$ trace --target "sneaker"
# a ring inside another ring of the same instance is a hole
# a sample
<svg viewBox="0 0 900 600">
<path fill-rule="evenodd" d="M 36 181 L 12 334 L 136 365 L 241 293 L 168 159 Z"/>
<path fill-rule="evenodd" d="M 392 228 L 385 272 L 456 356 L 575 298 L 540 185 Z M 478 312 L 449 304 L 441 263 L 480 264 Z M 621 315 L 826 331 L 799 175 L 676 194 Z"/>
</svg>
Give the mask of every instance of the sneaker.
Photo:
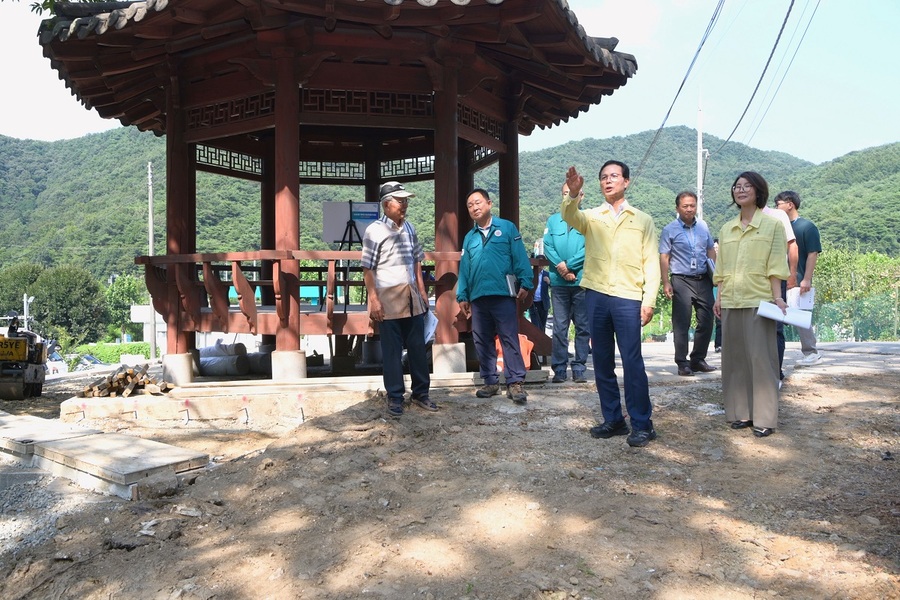
<svg viewBox="0 0 900 600">
<path fill-rule="evenodd" d="M 565 371 L 561 372 L 555 372 L 553 377 L 551 381 L 553 383 L 562 383 L 566 381 L 566 375 Z"/>
<path fill-rule="evenodd" d="M 801 359 L 797 361 L 796 365 L 809 366 L 815 364 L 821 360 L 821 354 L 816 352 L 805 356 Z"/>
<path fill-rule="evenodd" d="M 607 422 L 594 426 L 590 430 L 590 434 L 592 438 L 607 439 L 616 436 L 629 434 L 630 430 L 625 421 L 624 420 L 611 423 Z"/>
<path fill-rule="evenodd" d="M 388 401 L 388 415 L 392 418 L 397 418 L 401 417 L 404 411 L 404 398 L 390 398 Z"/>
<path fill-rule="evenodd" d="M 498 394 L 500 389 L 498 384 L 486 384 L 480 388 L 476 392 L 476 396 L 479 398 L 487 398 Z"/>
<path fill-rule="evenodd" d="M 656 439 L 657 435 L 655 431 L 652 427 L 648 430 L 634 430 L 626 440 L 628 445 L 632 447 L 643 447 L 647 446 L 649 442 Z"/>
<path fill-rule="evenodd" d="M 411 402 L 416 405 L 425 410 L 431 412 L 438 412 L 438 406 L 432 401 L 430 399 L 428 395 L 423 395 L 421 396 L 411 396 Z"/>
<path fill-rule="evenodd" d="M 517 404 L 524 404 L 527 400 L 527 394 L 521 381 L 516 383 L 510 383 L 507 387 L 507 397 Z"/>
<path fill-rule="evenodd" d="M 586 383 L 587 381 L 584 371 L 573 371 L 573 381 L 576 383 Z"/>
</svg>

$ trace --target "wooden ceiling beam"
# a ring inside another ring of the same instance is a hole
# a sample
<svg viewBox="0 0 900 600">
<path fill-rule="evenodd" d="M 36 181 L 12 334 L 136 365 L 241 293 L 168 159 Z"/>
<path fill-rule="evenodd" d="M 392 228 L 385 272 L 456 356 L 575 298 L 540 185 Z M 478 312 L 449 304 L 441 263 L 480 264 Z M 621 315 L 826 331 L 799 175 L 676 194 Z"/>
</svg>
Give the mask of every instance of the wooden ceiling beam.
<svg viewBox="0 0 900 600">
<path fill-rule="evenodd" d="M 223 76 L 185 84 L 182 89 L 182 106 L 186 108 L 205 106 L 219 102 L 224 102 L 261 93 L 269 89 L 250 73 L 246 71 L 237 71 Z"/>
<path fill-rule="evenodd" d="M 416 93 L 431 93 L 433 89 L 427 70 L 420 68 L 382 65 L 324 62 L 308 80 L 307 87 L 321 89 L 358 90 L 377 90 Z"/>
<path fill-rule="evenodd" d="M 179 7 L 177 6 L 173 8 L 173 17 L 176 21 L 187 24 L 196 25 L 203 25 L 212 20 L 211 16 L 208 12 L 185 7 Z"/>
</svg>

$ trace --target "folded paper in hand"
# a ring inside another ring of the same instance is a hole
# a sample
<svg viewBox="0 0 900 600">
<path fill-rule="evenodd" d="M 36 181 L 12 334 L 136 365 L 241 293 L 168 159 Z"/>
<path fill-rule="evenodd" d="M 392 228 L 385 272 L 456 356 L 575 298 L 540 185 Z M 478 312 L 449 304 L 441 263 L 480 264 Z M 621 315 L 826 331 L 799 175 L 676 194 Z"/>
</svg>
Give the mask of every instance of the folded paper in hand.
<svg viewBox="0 0 900 600">
<path fill-rule="evenodd" d="M 758 315 L 772 320 L 792 325 L 804 329 L 809 329 L 811 326 L 811 321 L 812 313 L 804 310 L 788 307 L 787 314 L 782 313 L 781 309 L 773 303 L 765 301 L 761 301 L 758 310 Z"/>
<path fill-rule="evenodd" d="M 787 291 L 786 301 L 789 307 L 807 310 L 812 310 L 814 306 L 815 292 L 815 288 L 811 288 L 808 292 L 801 293 L 799 287 L 795 287 L 788 290 Z"/>
<path fill-rule="evenodd" d="M 439 321 L 432 311 L 430 310 L 425 313 L 424 333 L 425 343 L 433 342 L 435 338 L 436 329 Z"/>
<path fill-rule="evenodd" d="M 508 295 L 515 298 L 518 294 L 519 286 L 518 281 L 516 275 L 512 274 L 507 274 L 506 279 L 508 290 Z"/>
</svg>

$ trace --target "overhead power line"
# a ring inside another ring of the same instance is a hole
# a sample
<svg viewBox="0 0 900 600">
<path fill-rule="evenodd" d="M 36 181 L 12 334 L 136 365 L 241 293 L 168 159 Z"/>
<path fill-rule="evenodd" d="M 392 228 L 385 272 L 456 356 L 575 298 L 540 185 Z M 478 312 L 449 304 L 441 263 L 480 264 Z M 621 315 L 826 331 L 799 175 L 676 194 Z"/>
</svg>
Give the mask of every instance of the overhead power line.
<svg viewBox="0 0 900 600">
<path fill-rule="evenodd" d="M 725 0 L 719 0 L 690 64 L 663 120 L 654 137 L 639 164 L 632 181 L 637 179 L 645 163 L 656 143 L 684 86 L 695 64 L 701 50 L 708 39 L 718 20 Z"/>
<path fill-rule="evenodd" d="M 788 9 L 777 37 L 765 65 L 752 94 L 737 123 L 732 131 L 715 152 L 718 153 L 731 139 L 746 115 L 757 93 L 770 64 L 786 26 L 788 20 L 794 5 L 794 0 L 791 0 Z"/>
<path fill-rule="evenodd" d="M 745 143 L 749 145 L 765 118 L 780 90 L 805 38 L 814 17 L 822 0 L 818 0 L 809 19 L 791 58 L 774 92 L 751 134 Z"/>
</svg>

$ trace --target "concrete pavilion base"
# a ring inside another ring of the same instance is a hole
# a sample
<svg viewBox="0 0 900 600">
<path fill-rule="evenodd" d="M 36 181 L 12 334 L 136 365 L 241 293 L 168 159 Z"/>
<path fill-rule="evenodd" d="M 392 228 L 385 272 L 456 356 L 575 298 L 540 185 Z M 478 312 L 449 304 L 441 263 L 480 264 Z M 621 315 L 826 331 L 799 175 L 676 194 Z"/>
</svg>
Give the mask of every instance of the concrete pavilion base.
<svg viewBox="0 0 900 600">
<path fill-rule="evenodd" d="M 199 420 L 227 420 L 249 428 L 270 426 L 274 424 L 297 425 L 308 419 L 334 413 L 371 398 L 384 389 L 381 375 L 370 376 L 318 377 L 286 381 L 254 380 L 199 382 L 179 386 L 164 395 L 143 395 L 126 397 L 108 397 L 72 398 L 60 403 L 60 420 L 64 422 L 77 422 L 85 419 L 164 420 L 182 421 Z M 473 389 L 484 384 L 477 373 L 432 374 L 431 389 L 468 387 Z M 546 370 L 528 370 L 526 374 L 526 383 L 545 383 L 549 377 Z M 407 390 L 412 386 L 408 374 L 406 380 Z"/>
<path fill-rule="evenodd" d="M 454 344 L 433 344 L 432 351 L 433 373 L 442 375 L 466 372 L 466 343 L 456 343 Z"/>
<path fill-rule="evenodd" d="M 298 379 L 305 379 L 307 376 L 306 359 L 306 354 L 304 350 L 286 351 L 280 351 L 276 350 L 271 353 L 272 376 L 271 377 L 273 381 L 292 381 Z"/>
</svg>

